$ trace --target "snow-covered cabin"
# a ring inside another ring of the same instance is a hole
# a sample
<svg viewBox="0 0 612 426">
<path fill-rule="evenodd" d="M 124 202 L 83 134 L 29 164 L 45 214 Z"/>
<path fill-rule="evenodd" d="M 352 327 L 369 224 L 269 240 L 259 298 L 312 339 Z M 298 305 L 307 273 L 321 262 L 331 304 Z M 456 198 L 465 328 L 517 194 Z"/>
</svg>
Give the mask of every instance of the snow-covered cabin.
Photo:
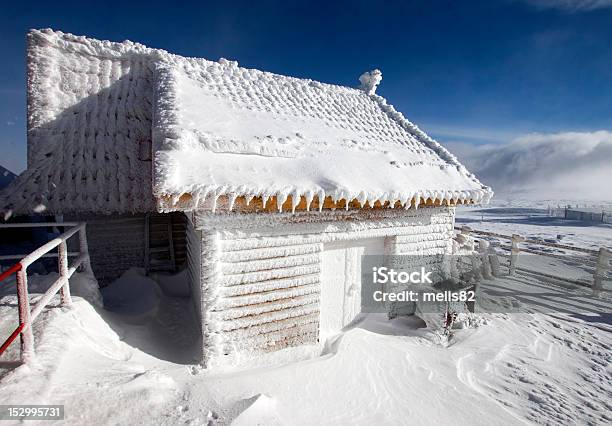
<svg viewBox="0 0 612 426">
<path fill-rule="evenodd" d="M 185 262 L 196 310 L 201 320 L 203 360 L 211 365 L 240 356 L 318 341 L 319 335 L 342 328 L 359 312 L 361 272 L 360 257 L 365 254 L 437 254 L 451 251 L 455 205 L 486 202 L 493 193 L 448 152 L 374 92 L 382 77 L 378 70 L 361 75 L 359 88 L 344 87 L 243 68 L 233 61 L 186 58 L 131 42 L 113 43 L 47 30 L 32 30 L 28 36 L 27 62 L 28 128 L 28 168 L 0 196 L 6 215 L 50 214 L 87 221 L 93 270 L 102 282 L 112 279 L 131 266 L 150 266 L 152 219 L 161 220 L 173 248 L 174 265 Z"/>
</svg>

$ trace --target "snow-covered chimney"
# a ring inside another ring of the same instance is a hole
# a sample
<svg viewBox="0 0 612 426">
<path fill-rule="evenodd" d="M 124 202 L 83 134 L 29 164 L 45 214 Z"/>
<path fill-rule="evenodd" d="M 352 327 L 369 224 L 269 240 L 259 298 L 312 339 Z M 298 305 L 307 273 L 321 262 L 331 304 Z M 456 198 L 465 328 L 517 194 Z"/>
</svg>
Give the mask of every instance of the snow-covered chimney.
<svg viewBox="0 0 612 426">
<path fill-rule="evenodd" d="M 360 84 L 361 82 L 360 88 L 365 91 L 369 95 L 373 95 L 375 92 L 377 87 L 382 80 L 382 74 L 380 70 L 376 69 L 375 70 L 363 73 L 359 78 Z"/>
</svg>

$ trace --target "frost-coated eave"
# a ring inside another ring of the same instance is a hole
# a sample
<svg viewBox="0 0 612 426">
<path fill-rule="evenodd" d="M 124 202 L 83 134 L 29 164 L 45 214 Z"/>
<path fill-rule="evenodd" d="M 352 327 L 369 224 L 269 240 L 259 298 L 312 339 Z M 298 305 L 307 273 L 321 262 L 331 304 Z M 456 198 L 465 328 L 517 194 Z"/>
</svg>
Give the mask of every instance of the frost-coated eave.
<svg viewBox="0 0 612 426">
<path fill-rule="evenodd" d="M 367 193 L 363 190 L 356 194 L 345 191 L 337 191 L 327 192 L 322 189 L 317 192 L 310 190 L 281 189 L 277 191 L 272 188 L 264 191 L 243 185 L 239 187 L 205 187 L 194 191 L 174 194 L 163 194 L 157 196 L 159 212 L 184 211 L 205 211 L 225 213 L 232 210 L 249 212 L 256 211 L 271 211 L 286 212 L 359 209 L 364 208 L 414 209 L 429 207 L 485 204 L 489 202 L 489 193 L 481 190 L 460 191 L 440 190 L 427 190 L 404 193 Z"/>
</svg>

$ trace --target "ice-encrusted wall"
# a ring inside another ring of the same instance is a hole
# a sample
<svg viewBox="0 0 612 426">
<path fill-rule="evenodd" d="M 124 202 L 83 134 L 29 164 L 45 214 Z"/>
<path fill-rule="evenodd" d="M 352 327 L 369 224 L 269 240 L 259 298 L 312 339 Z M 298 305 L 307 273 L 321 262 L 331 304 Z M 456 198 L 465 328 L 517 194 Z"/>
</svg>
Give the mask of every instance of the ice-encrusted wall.
<svg viewBox="0 0 612 426">
<path fill-rule="evenodd" d="M 191 219 L 190 251 L 196 249 L 192 238 L 199 238 L 202 256 L 201 262 L 189 261 L 193 281 L 199 275 L 201 292 L 196 296 L 197 310 L 201 312 L 204 362 L 209 366 L 238 362 L 255 354 L 303 344 L 314 343 L 318 340 L 321 279 L 321 255 L 324 243 L 371 238 L 384 238 L 386 250 L 393 254 L 420 254 L 425 255 L 451 253 L 454 217 L 454 208 L 436 207 L 416 210 L 384 210 L 338 211 L 289 214 L 239 214 L 218 215 L 207 213 L 194 214 Z"/>
<path fill-rule="evenodd" d="M 86 231 L 92 269 L 100 285 L 104 286 L 111 283 L 132 267 L 144 267 L 145 247 L 145 214 L 131 214 L 118 215 L 83 214 L 79 215 L 64 215 L 64 221 L 83 221 L 87 222 Z"/>
</svg>

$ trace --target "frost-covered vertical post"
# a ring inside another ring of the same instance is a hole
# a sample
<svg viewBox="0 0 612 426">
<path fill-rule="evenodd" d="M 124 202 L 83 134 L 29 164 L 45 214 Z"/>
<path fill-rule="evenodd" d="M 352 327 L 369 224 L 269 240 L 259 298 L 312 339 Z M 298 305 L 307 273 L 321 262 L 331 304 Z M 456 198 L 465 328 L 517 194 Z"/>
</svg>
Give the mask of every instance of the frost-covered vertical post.
<svg viewBox="0 0 612 426">
<path fill-rule="evenodd" d="M 35 355 L 34 350 L 34 339 L 31 325 L 29 297 L 27 285 L 27 274 L 25 268 L 23 268 L 16 273 L 17 283 L 17 293 L 19 309 L 18 308 L 19 322 L 25 326 L 20 335 L 21 362 L 26 363 L 31 362 Z"/>
<path fill-rule="evenodd" d="M 471 228 L 467 226 L 462 226 L 460 229 L 460 233 L 456 236 L 455 241 L 457 246 L 455 250 L 456 252 L 453 261 L 453 265 L 451 270 L 451 274 L 456 276 L 457 279 L 460 279 L 461 271 L 460 264 L 463 260 L 464 255 L 468 254 L 468 260 L 472 266 L 472 271 L 474 271 L 474 262 L 473 253 L 474 249 L 473 244 L 470 243 L 470 236 Z"/>
<path fill-rule="evenodd" d="M 592 290 L 594 295 L 599 295 L 603 288 L 603 281 L 605 277 L 606 273 L 610 268 L 610 262 L 612 259 L 612 252 L 602 247 L 599 251 L 595 270 L 594 275 L 594 279 L 593 286 Z"/>
<path fill-rule="evenodd" d="M 80 255 L 85 257 L 82 264 L 83 271 L 90 273 L 91 271 L 91 264 L 89 255 L 88 246 L 86 235 L 86 225 L 84 222 L 79 230 L 79 237 Z"/>
<path fill-rule="evenodd" d="M 478 243 L 478 251 L 481 257 L 482 265 L 482 275 L 484 279 L 491 279 L 492 277 L 491 265 L 490 256 L 489 242 L 481 239 Z"/>
<path fill-rule="evenodd" d="M 65 284 L 60 288 L 61 302 L 63 306 L 70 306 L 72 303 L 69 286 L 68 273 L 68 251 L 66 241 L 62 241 L 58 248 L 58 271 L 61 279 L 65 279 Z"/>
<path fill-rule="evenodd" d="M 511 240 L 511 256 L 509 272 L 510 276 L 515 274 L 516 267 L 518 260 L 520 249 L 519 243 L 526 241 L 524 238 L 517 234 L 513 234 Z"/>
<path fill-rule="evenodd" d="M 492 275 L 495 277 L 499 277 L 502 275 L 500 269 L 500 262 L 497 254 L 493 248 L 489 247 L 489 258 L 491 270 Z"/>
<path fill-rule="evenodd" d="M 483 266 L 481 258 L 475 254 L 470 254 L 470 258 L 472 270 L 472 276 L 474 280 L 475 284 L 475 291 L 477 291 L 479 285 L 483 278 L 482 271 Z"/>
</svg>

